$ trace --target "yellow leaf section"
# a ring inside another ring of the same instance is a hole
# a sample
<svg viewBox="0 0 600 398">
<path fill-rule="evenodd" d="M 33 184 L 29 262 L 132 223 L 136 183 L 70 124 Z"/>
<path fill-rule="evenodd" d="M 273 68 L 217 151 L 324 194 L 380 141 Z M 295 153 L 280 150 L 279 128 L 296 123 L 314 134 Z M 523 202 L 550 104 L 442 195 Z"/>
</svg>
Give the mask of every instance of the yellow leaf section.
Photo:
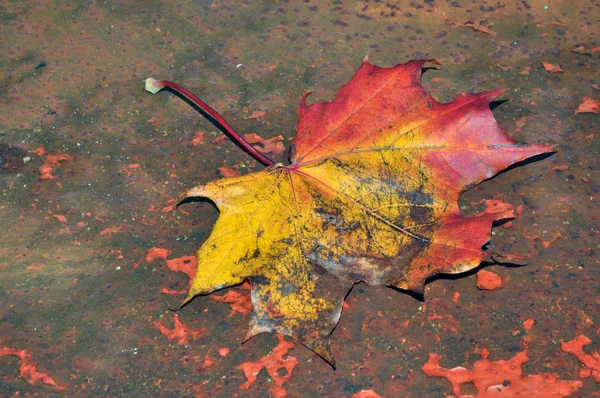
<svg viewBox="0 0 600 398">
<path fill-rule="evenodd" d="M 289 217 L 289 208 L 285 207 L 285 196 L 280 196 L 281 190 L 276 191 L 283 174 L 264 171 L 241 177 L 223 179 L 189 189 L 186 194 L 187 197 L 206 197 L 213 201 L 220 211 L 220 215 L 210 236 L 197 253 L 198 261 L 198 269 L 185 302 L 189 301 L 194 295 L 207 294 L 219 289 L 240 283 L 263 265 L 256 259 L 264 258 L 265 251 L 273 246 L 267 241 L 271 235 L 289 234 L 289 225 L 266 224 L 267 220 Z M 261 254 L 258 258 L 255 253 Z"/>
<path fill-rule="evenodd" d="M 362 280 L 370 284 L 397 285 L 406 279 L 411 260 L 429 244 L 437 221 L 448 209 L 448 197 L 457 197 L 456 193 L 435 186 L 430 176 L 420 163 L 419 149 L 407 145 L 406 148 L 386 148 L 343 155 L 299 168 L 294 175 L 294 186 L 304 186 L 314 200 L 309 207 L 300 209 L 304 216 L 299 222 L 303 231 L 313 237 L 314 243 L 319 245 L 319 251 L 307 254 L 312 260 L 337 276 L 355 280 Z"/>
<path fill-rule="evenodd" d="M 249 278 L 252 284 L 253 317 L 250 324 L 249 337 L 262 332 L 279 332 L 293 336 L 329 361 L 334 362 L 329 350 L 329 334 L 339 319 L 344 296 L 352 285 L 317 270 L 305 254 L 315 243 L 308 237 L 298 233 L 299 200 L 310 206 L 311 197 L 301 190 L 293 192 L 288 170 L 284 168 L 257 172 L 236 178 L 223 179 L 190 189 L 186 197 L 206 197 L 211 199 L 219 209 L 220 215 L 210 236 L 197 253 L 198 261 L 197 272 L 185 302 L 200 294 L 207 294 L 219 289 L 241 283 L 245 278 Z"/>
</svg>

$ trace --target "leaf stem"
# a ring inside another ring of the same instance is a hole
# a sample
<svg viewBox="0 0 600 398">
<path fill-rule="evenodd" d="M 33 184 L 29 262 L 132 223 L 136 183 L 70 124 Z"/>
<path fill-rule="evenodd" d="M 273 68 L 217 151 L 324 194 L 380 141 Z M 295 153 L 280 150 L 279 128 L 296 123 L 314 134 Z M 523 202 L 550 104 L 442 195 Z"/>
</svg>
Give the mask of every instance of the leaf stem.
<svg viewBox="0 0 600 398">
<path fill-rule="evenodd" d="M 256 159 L 267 166 L 272 166 L 275 162 L 261 153 L 249 143 L 218 113 L 196 96 L 186 89 L 173 82 L 162 80 L 159 81 L 149 77 L 145 82 L 145 90 L 155 94 L 165 87 L 167 87 L 183 96 L 197 106 L 206 113 L 224 129 L 230 136 L 234 140 L 251 154 Z"/>
</svg>

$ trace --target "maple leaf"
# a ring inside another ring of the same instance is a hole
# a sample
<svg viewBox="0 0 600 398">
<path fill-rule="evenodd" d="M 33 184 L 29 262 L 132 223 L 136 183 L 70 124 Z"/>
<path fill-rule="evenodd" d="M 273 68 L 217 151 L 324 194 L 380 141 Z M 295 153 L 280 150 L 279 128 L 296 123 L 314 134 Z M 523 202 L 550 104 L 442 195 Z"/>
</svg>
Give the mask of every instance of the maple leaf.
<svg viewBox="0 0 600 398">
<path fill-rule="evenodd" d="M 420 84 L 421 69 L 429 60 L 416 60 L 389 68 L 374 67 L 366 59 L 355 75 L 338 93 L 334 101 L 306 105 L 306 93 L 301 100 L 290 165 L 274 164 L 241 138 L 239 143 L 269 168 L 239 177 L 222 179 L 190 189 L 184 196 L 209 198 L 219 208 L 220 215 L 210 236 L 197 253 L 198 268 L 185 302 L 197 296 L 242 283 L 246 277 L 251 283 L 252 314 L 247 339 L 262 332 L 276 332 L 289 335 L 313 350 L 333 365 L 334 361 L 330 350 L 330 334 L 340 318 L 344 298 L 356 281 L 422 292 L 427 278 L 438 273 L 459 273 L 475 268 L 487 255 L 481 247 L 489 241 L 492 223 L 499 219 L 515 217 L 510 206 L 496 206 L 473 217 L 463 217 L 458 206 L 459 195 L 470 187 L 492 176 L 512 164 L 538 154 L 552 151 L 550 146 L 516 144 L 495 122 L 488 104 L 503 90 L 458 95 L 451 103 L 438 103 Z M 232 134 L 236 134 L 217 113 L 188 91 L 170 82 L 146 79 L 146 90 L 155 93 L 167 85 L 192 99 Z"/>
</svg>

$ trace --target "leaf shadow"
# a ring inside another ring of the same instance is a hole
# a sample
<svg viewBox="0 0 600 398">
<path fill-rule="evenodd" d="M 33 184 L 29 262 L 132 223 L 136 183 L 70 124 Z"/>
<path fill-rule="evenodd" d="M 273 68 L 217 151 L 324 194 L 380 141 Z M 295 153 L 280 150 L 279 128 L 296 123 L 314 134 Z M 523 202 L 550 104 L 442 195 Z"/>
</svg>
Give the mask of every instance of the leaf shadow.
<svg viewBox="0 0 600 398">
<path fill-rule="evenodd" d="M 481 270 L 493 266 L 497 266 L 499 265 L 508 268 L 518 268 L 526 266 L 528 263 L 520 263 L 509 261 L 499 261 L 493 258 L 482 261 L 478 266 L 470 270 L 455 274 L 441 273 L 433 275 L 426 279 L 425 286 L 439 280 L 446 280 L 453 281 L 469 277 L 476 274 Z M 422 302 L 426 302 L 424 293 L 421 293 L 406 289 L 402 289 L 394 286 L 386 286 L 394 290 L 406 294 L 418 301 Z"/>
<path fill-rule="evenodd" d="M 508 262 L 502 262 L 498 261 L 491 259 L 493 260 L 485 260 L 480 263 L 477 267 L 467 271 L 461 273 L 455 274 L 446 274 L 442 273 L 434 275 L 428 278 L 425 283 L 426 285 L 430 283 L 434 282 L 438 280 L 456 280 L 472 276 L 476 274 L 481 270 L 493 266 L 498 265 L 509 268 L 518 268 L 528 265 L 526 264 L 521 264 L 514 262 L 506 261 Z"/>
<path fill-rule="evenodd" d="M 551 152 L 543 153 L 536 155 L 533 156 L 524 160 L 517 162 L 509 166 L 503 170 L 497 173 L 494 177 L 505 173 L 517 168 L 533 163 L 543 160 L 549 157 L 554 155 L 557 151 L 553 151 Z"/>
<path fill-rule="evenodd" d="M 416 292 L 408 289 L 404 289 L 393 286 L 385 285 L 389 288 L 396 291 L 410 296 L 416 300 L 420 302 L 425 302 L 425 298 L 423 293 Z"/>
<path fill-rule="evenodd" d="M 509 101 L 508 99 L 497 99 L 493 100 L 492 100 L 489 105 L 490 110 L 493 111 L 497 108 L 501 106 L 503 104 Z"/>
<path fill-rule="evenodd" d="M 218 207 L 215 202 L 210 199 L 211 198 L 203 197 L 184 197 L 177 203 L 176 208 L 184 204 L 191 203 L 205 203 L 209 204 L 215 208 L 215 209 L 219 210 Z"/>
</svg>

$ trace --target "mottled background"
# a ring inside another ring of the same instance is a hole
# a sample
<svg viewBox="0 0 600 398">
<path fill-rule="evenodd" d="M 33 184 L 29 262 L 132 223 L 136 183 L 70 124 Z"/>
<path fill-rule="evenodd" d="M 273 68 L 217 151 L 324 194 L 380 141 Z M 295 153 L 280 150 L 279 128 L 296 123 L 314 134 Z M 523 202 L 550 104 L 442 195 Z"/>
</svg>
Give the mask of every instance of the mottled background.
<svg viewBox="0 0 600 398">
<path fill-rule="evenodd" d="M 249 317 L 209 297 L 199 297 L 178 313 L 180 322 L 201 333 L 187 333 L 189 345 L 168 340 L 158 327 L 174 328 L 173 308 L 183 296 L 160 293 L 162 289 L 185 290 L 189 279 L 182 273 L 170 271 L 163 259 L 146 259 L 150 248 L 168 249 L 170 260 L 192 255 L 206 238 L 219 213 L 208 203 L 189 203 L 172 210 L 174 201 L 185 189 L 220 177 L 219 167 L 244 174 L 262 167 L 228 139 L 211 142 L 222 133 L 172 93 L 151 95 L 143 91 L 143 79 L 150 76 L 180 82 L 218 110 L 237 130 L 267 138 L 282 135 L 286 148 L 294 134 L 296 108 L 303 91 L 313 90 L 312 101 L 330 100 L 366 57 L 379 66 L 389 66 L 417 58 L 436 58 L 443 69 L 424 73 L 423 83 L 439 101 L 450 101 L 456 93 L 504 87 L 506 101 L 493 109 L 497 121 L 518 141 L 555 144 L 557 153 L 503 173 L 462 195 L 464 212 L 477 211 L 481 199 L 502 199 L 522 211 L 512 224 L 495 228 L 491 247 L 526 257 L 527 266 L 481 265 L 503 277 L 503 287 L 492 291 L 478 290 L 475 274 L 436 278 L 426 286 L 424 300 L 386 287 L 354 286 L 331 342 L 338 367 L 336 371 L 298 343 L 289 352 L 299 363 L 284 386 L 290 396 L 349 396 L 368 389 L 382 396 L 439 397 L 451 394 L 450 384 L 442 378 L 429 378 L 421 369 L 431 353 L 441 354 L 443 367 L 471 366 L 485 347 L 493 360 L 508 359 L 528 347 L 529 360 L 523 367 L 523 374 L 556 373 L 563 380 L 579 380 L 580 360 L 561 350 L 560 343 L 583 333 L 593 341 L 585 350 L 600 349 L 599 176 L 598 114 L 573 112 L 587 98 L 599 99 L 598 0 L 540 1 L 467 1 L 463 0 L 367 1 L 26 1 L 0 1 L 0 347 L 29 350 L 38 370 L 51 376 L 64 391 L 40 382 L 32 386 L 19 376 L 20 358 L 0 356 L 0 396 L 266 396 L 274 383 L 264 370 L 247 390 L 240 363 L 259 360 L 277 345 L 276 335 L 261 335 L 242 345 Z M 600 386 L 589 377 L 575 396 L 591 396 Z M 524 320 L 536 320 L 529 331 L 523 327 Z M 462 392 L 475 393 L 468 385 Z"/>
</svg>

